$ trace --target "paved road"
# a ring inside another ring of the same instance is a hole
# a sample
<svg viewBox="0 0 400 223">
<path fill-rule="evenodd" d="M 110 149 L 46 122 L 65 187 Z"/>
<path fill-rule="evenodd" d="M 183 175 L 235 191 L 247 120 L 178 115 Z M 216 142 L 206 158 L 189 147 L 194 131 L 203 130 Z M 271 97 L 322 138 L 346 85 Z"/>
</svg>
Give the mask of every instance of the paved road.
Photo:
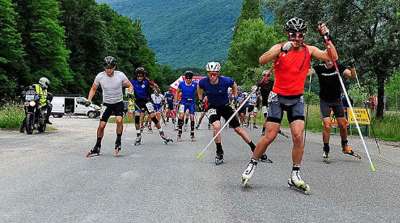
<svg viewBox="0 0 400 223">
<path fill-rule="evenodd" d="M 365 159 L 359 161 L 343 156 L 339 151 L 339 139 L 332 139 L 335 145 L 332 154 L 332 163 L 328 165 L 321 162 L 321 152 L 320 135 L 308 134 L 308 138 L 302 171 L 303 177 L 311 186 L 312 194 L 308 196 L 287 188 L 286 184 L 291 168 L 290 141 L 282 137 L 278 138 L 267 153 L 275 163 L 271 164 L 260 163 L 248 189 L 240 186 L 240 176 L 246 166 L 250 155 L 248 147 L 230 130 L 224 131 L 225 165 L 214 166 L 214 144 L 202 161 L 196 160 L 195 154 L 207 144 L 212 133 L 205 129 L 197 131 L 198 140 L 194 143 L 189 142 L 187 133 L 185 142 L 163 145 L 157 133 L 144 135 L 144 145 L 137 147 L 133 146 L 135 132 L 133 125 L 128 125 L 126 133 L 123 137 L 123 147 L 122 156 L 118 158 L 112 156 L 115 126 L 110 124 L 107 129 L 101 156 L 86 160 L 84 155 L 94 142 L 97 120 L 66 118 L 53 120 L 57 130 L 46 134 L 28 136 L 13 132 L 0 131 L 0 222 L 52 222 L 250 222 L 400 222 L 400 148 L 382 146 L 384 156 L 378 156 L 372 141 L 367 141 L 378 171 L 374 173 L 370 173 L 368 161 L 361 149 L 359 140 L 350 140 Z M 165 127 L 167 134 L 175 134 L 170 127 Z M 260 132 L 252 131 L 253 139 L 257 138 Z"/>
</svg>

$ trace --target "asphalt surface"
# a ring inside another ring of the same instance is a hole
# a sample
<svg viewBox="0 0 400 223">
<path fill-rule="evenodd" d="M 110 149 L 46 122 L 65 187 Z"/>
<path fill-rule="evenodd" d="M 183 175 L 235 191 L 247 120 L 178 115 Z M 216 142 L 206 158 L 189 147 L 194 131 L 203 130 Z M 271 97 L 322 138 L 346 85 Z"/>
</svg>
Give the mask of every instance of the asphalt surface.
<svg viewBox="0 0 400 223">
<path fill-rule="evenodd" d="M 99 121 L 81 118 L 52 119 L 57 130 L 47 133 L 28 136 L 14 131 L 0 131 L 0 222 L 52 222 L 203 222 L 400 222 L 400 148 L 381 145 L 383 154 L 379 155 L 372 140 L 368 140 L 367 144 L 377 169 L 376 173 L 369 170 L 369 163 L 357 137 L 349 139 L 353 146 L 364 158 L 360 161 L 340 153 L 339 138 L 333 137 L 331 141 L 331 164 L 322 163 L 322 147 L 319 134 L 308 133 L 302 173 L 303 178 L 311 187 L 311 195 L 305 195 L 286 186 L 291 169 L 291 141 L 283 137 L 278 137 L 267 152 L 274 164 L 260 163 L 247 188 L 240 185 L 240 177 L 246 166 L 250 156 L 250 149 L 231 129 L 223 131 L 223 145 L 225 152 L 225 164 L 216 167 L 214 161 L 215 145 L 211 146 L 204 159 L 200 161 L 194 157 L 207 144 L 211 137 L 211 132 L 203 125 L 201 130 L 196 132 L 197 142 L 189 142 L 189 132 L 184 133 L 184 142 L 163 145 L 156 130 L 153 134 L 144 133 L 144 144 L 140 146 L 133 146 L 135 135 L 134 126 L 129 123 L 123 136 L 123 149 L 120 157 L 112 157 L 115 135 L 115 124 L 108 124 L 102 148 L 103 155 L 89 159 L 85 158 L 85 154 L 95 143 L 95 132 Z M 176 134 L 171 126 L 164 127 L 167 134 L 175 138 Z M 260 130 L 250 130 L 255 142 L 259 136 Z"/>
</svg>

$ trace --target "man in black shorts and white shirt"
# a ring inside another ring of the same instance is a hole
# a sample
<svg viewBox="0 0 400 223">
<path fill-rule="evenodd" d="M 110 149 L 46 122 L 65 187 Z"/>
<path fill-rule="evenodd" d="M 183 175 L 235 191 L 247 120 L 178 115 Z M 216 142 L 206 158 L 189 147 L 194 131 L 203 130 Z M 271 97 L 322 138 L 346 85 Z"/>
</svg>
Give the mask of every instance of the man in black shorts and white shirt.
<svg viewBox="0 0 400 223">
<path fill-rule="evenodd" d="M 313 67 L 314 73 L 316 73 L 319 79 L 320 91 L 319 95 L 320 99 L 320 106 L 321 118 L 323 122 L 323 156 L 324 160 L 328 160 L 328 155 L 330 150 L 329 145 L 330 134 L 331 124 L 331 117 L 330 115 L 332 110 L 334 115 L 337 120 L 338 126 L 340 129 L 341 140 L 342 150 L 344 154 L 354 155 L 352 148 L 348 145 L 347 134 L 347 121 L 345 115 L 343 104 L 341 98 L 342 90 L 338 75 L 335 68 L 333 63 L 330 61 L 325 61 L 327 62 L 314 66 Z M 356 74 L 355 67 L 347 68 L 338 63 L 339 73 L 347 78 L 354 78 Z"/>
<path fill-rule="evenodd" d="M 117 65 L 115 57 L 110 56 L 104 57 L 104 67 L 105 71 L 101 72 L 97 75 L 91 88 L 89 93 L 88 98 L 87 104 L 90 104 L 92 99 L 94 96 L 98 87 L 101 86 L 103 93 L 103 104 L 106 108 L 102 115 L 97 131 L 97 140 L 95 146 L 87 153 L 87 157 L 100 154 L 101 142 L 104 135 L 104 130 L 108 120 L 113 113 L 116 117 L 116 122 L 117 126 L 116 131 L 117 137 L 115 142 L 115 146 L 114 155 L 117 157 L 121 149 L 121 138 L 123 130 L 123 112 L 124 108 L 123 99 L 123 89 L 124 87 L 128 88 L 128 97 L 133 97 L 133 88 L 130 82 L 124 73 L 120 71 L 115 70 Z"/>
</svg>

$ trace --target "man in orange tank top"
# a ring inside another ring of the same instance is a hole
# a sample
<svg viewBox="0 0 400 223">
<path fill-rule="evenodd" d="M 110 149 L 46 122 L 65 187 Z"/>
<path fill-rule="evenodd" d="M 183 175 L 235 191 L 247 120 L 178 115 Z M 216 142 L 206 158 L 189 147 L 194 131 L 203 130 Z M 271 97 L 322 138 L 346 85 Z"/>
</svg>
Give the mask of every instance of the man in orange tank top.
<svg viewBox="0 0 400 223">
<path fill-rule="evenodd" d="M 309 71 L 312 57 L 322 61 L 337 60 L 338 56 L 334 45 L 330 42 L 327 46 L 328 49 L 323 51 L 314 46 L 311 46 L 304 43 L 304 36 L 307 29 L 306 23 L 302 19 L 294 17 L 286 22 L 285 27 L 288 37 L 288 42 L 279 43 L 273 46 L 258 59 L 261 65 L 274 61 L 275 80 L 274 85 L 268 99 L 268 112 L 266 128 L 266 134 L 260 138 L 252 157 L 246 169 L 242 175 L 242 183 L 245 185 L 252 176 L 257 165 L 259 159 L 276 137 L 279 131 L 284 110 L 286 111 L 291 131 L 293 144 L 292 157 L 293 164 L 288 186 L 293 186 L 306 192 L 309 192 L 309 186 L 300 178 L 300 168 L 304 151 L 303 134 L 304 136 L 304 101 L 303 97 L 305 80 Z M 329 31 L 325 24 L 320 24 L 318 27 L 320 34 L 329 38 Z M 331 58 L 327 50 L 330 50 Z"/>
</svg>

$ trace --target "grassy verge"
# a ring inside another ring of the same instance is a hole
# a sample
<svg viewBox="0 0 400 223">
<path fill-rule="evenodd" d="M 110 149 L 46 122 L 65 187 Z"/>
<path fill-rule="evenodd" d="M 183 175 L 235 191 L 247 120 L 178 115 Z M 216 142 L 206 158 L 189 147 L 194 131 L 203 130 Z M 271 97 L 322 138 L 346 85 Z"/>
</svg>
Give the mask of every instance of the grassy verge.
<svg viewBox="0 0 400 223">
<path fill-rule="evenodd" d="M 134 123 L 133 120 L 134 119 L 129 118 L 126 114 L 123 118 L 123 123 Z M 109 118 L 108 123 L 115 123 L 115 117 L 113 116 Z"/>
<path fill-rule="evenodd" d="M 25 116 L 23 108 L 19 105 L 15 104 L 9 104 L 1 107 L 0 108 L 0 128 L 5 129 L 17 129 L 19 128 L 21 123 Z"/>
<path fill-rule="evenodd" d="M 381 140 L 390 141 L 400 141 L 400 135 L 398 132 L 400 129 L 400 112 L 386 112 L 383 120 L 378 120 L 372 119 L 372 125 L 377 138 Z M 307 131 L 316 132 L 322 132 L 322 123 L 320 118 L 320 114 L 319 105 L 309 105 L 309 114 L 308 118 Z M 286 116 L 286 112 L 282 121 L 282 127 L 289 128 L 288 122 Z M 352 126 L 351 132 L 354 136 L 358 134 L 355 126 Z M 260 125 L 264 122 L 264 119 L 260 114 L 257 118 Z M 372 133 L 370 130 L 370 137 L 372 137 Z M 338 133 L 338 129 L 336 132 Z"/>
</svg>

